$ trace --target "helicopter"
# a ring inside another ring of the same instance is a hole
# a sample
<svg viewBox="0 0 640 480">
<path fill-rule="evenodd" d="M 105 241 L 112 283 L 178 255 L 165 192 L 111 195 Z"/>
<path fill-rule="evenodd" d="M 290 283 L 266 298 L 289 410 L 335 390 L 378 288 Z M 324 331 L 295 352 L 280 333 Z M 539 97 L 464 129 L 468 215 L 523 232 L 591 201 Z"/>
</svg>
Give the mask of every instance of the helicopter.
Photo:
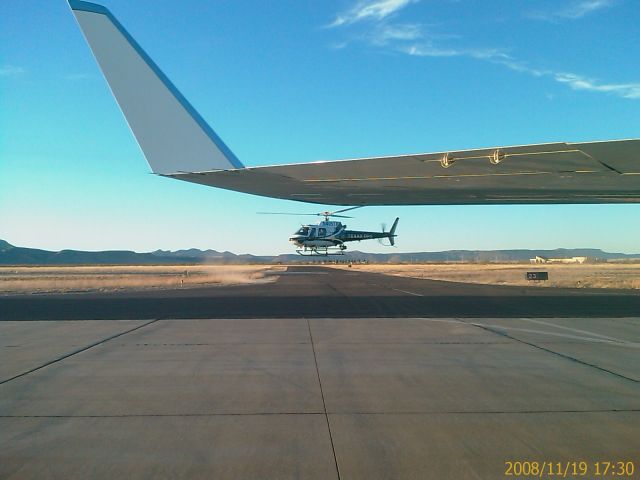
<svg viewBox="0 0 640 480">
<path fill-rule="evenodd" d="M 302 225 L 288 240 L 296 246 L 296 253 L 305 256 L 315 256 L 344 255 L 346 248 L 346 242 L 376 239 L 381 240 L 388 239 L 390 246 L 395 246 L 396 229 L 399 221 L 399 217 L 395 219 L 390 230 L 386 233 L 384 223 L 381 232 L 348 230 L 346 225 L 338 221 L 333 221 L 329 218 L 353 218 L 353 217 L 340 214 L 363 206 L 357 206 L 340 210 L 298 214 L 299 213 L 265 212 L 257 212 L 261 214 L 286 215 L 309 215 L 325 217 L 322 221 L 315 224 Z"/>
</svg>

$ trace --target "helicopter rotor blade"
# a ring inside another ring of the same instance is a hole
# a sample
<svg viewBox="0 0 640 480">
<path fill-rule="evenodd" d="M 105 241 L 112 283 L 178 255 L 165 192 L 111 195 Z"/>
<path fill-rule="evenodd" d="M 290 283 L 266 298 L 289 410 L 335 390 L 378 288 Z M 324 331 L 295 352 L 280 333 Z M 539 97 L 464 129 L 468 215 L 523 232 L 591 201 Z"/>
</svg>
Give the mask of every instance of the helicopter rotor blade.
<svg viewBox="0 0 640 480">
<path fill-rule="evenodd" d="M 278 212 L 256 212 L 256 214 L 265 215 L 279 215 L 302 216 L 319 216 L 328 217 L 349 218 L 355 218 L 351 216 L 340 215 L 321 213 L 300 213 Z"/>
<path fill-rule="evenodd" d="M 299 213 L 279 212 L 256 212 L 256 214 L 267 215 L 289 215 L 302 216 L 300 215 L 307 216 L 316 216 L 316 214 L 304 213 Z"/>
<path fill-rule="evenodd" d="M 361 208 L 364 206 L 363 205 L 359 206 L 351 207 L 343 209 L 330 212 L 332 214 L 336 213 L 340 213 L 355 209 Z"/>
<path fill-rule="evenodd" d="M 336 214 L 340 213 L 345 212 L 353 209 L 362 208 L 362 206 L 356 206 L 334 211 L 326 211 L 315 213 L 303 213 L 281 212 L 256 212 L 257 214 L 268 215 L 294 215 L 315 216 L 329 217 L 348 218 L 354 218 L 350 216 L 338 215 Z"/>
</svg>

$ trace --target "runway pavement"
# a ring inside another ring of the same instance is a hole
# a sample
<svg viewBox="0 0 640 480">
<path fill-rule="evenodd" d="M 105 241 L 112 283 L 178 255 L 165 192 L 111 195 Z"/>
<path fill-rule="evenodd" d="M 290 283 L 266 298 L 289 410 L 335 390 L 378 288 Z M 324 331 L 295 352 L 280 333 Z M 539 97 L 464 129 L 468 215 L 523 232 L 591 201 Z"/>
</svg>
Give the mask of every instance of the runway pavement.
<svg viewBox="0 0 640 480">
<path fill-rule="evenodd" d="M 547 291 L 533 289 L 468 286 L 298 266 L 270 285 L 126 294 L 54 296 L 0 299 L 0 348 L 0 478 L 192 478 L 488 479 L 505 478 L 505 461 L 587 462 L 588 478 L 595 478 L 596 461 L 632 461 L 640 472 L 640 320 L 636 295 L 629 292 Z M 510 316 L 499 309 L 533 312 Z M 137 298 L 131 311 L 125 318 L 127 303 Z M 611 314 L 598 316 L 608 303 Z M 247 318 L 259 312 L 269 313 L 265 317 Z M 182 305 L 188 311 L 172 318 Z M 118 310 L 107 320 L 110 306 Z M 463 313 L 438 316 L 443 311 Z"/>
<path fill-rule="evenodd" d="M 531 316 L 535 317 L 598 316 L 616 317 L 633 316 L 640 312 L 640 292 L 631 290 L 567 289 L 481 285 L 408 278 L 319 267 L 288 267 L 287 272 L 276 272 L 279 278 L 273 283 L 236 286 L 134 291 L 110 293 L 69 293 L 61 295 L 21 295 L 0 297 L 0 320 L 116 319 L 242 318 L 405 317 L 500 317 Z"/>
</svg>

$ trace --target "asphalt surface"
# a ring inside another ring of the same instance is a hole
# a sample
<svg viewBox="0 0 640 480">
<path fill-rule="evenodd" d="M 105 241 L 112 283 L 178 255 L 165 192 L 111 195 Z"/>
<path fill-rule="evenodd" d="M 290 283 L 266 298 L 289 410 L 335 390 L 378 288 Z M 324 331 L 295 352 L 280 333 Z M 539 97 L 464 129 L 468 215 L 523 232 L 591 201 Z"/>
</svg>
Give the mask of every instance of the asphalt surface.
<svg viewBox="0 0 640 480">
<path fill-rule="evenodd" d="M 640 314 L 613 318 L 638 299 L 634 294 L 470 286 L 301 267 L 281 276 L 277 282 L 258 286 L 121 294 L 2 298 L 0 302 L 0 450 L 0 478 L 34 478 L 397 479 L 490 479 L 526 477 L 505 475 L 508 462 L 536 462 L 571 472 L 573 462 L 585 462 L 586 475 L 565 478 L 615 478 L 595 474 L 604 462 L 634 462 L 635 478 L 640 478 Z M 521 315 L 506 318 L 499 308 L 514 308 L 524 299 L 531 310 L 540 301 L 548 313 L 564 305 L 564 318 Z M 494 304 L 496 316 L 438 316 L 436 306 L 470 313 L 482 304 L 487 311 Z M 611 315 L 597 316 L 581 305 L 586 301 L 601 309 L 609 303 Z M 277 303 L 244 304 L 273 294 L 275 300 L 293 303 L 277 307 Z M 197 318 L 169 318 L 181 305 Z M 108 307 L 121 308 L 107 320 L 90 314 L 93 301 L 96 314 L 109 317 Z M 145 300 L 126 316 L 127 301 Z M 264 318 L 238 318 L 238 311 L 247 316 L 267 311 Z M 277 317 L 280 312 L 305 312 L 300 317 Z M 171 312 L 153 304 L 167 298 Z M 237 314 L 223 319 L 220 307 Z M 406 316 L 415 311 L 430 312 L 430 316 Z M 145 306 L 162 315 L 152 319 Z M 220 301 L 231 292 L 233 303 Z M 43 303 L 28 311 L 28 302 Z M 537 478 L 564 478 L 555 474 Z"/>
<path fill-rule="evenodd" d="M 116 319 L 243 318 L 313 318 L 336 317 L 342 318 L 383 317 L 572 317 L 621 317 L 637 315 L 640 311 L 640 295 L 639 291 L 592 289 L 566 289 L 480 285 L 407 278 L 319 267 L 290 267 L 273 283 L 236 286 L 134 291 L 111 293 L 84 293 L 56 295 L 25 295 L 0 297 L 0 320 Z"/>
</svg>

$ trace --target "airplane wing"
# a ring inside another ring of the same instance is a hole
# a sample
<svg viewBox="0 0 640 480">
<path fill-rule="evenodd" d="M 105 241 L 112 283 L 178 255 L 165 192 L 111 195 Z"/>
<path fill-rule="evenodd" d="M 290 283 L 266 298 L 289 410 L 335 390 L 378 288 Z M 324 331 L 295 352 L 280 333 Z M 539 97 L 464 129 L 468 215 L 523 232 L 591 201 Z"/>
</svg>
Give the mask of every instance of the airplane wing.
<svg viewBox="0 0 640 480">
<path fill-rule="evenodd" d="M 584 143 L 557 143 L 360 159 L 248 168 L 233 170 L 164 174 L 169 177 L 221 188 L 270 197 L 323 204 L 346 205 L 432 205 L 455 204 L 634 203 L 640 203 L 640 140 L 630 140 Z"/>
<path fill-rule="evenodd" d="M 357 159 L 245 168 L 224 143 L 108 10 L 102 6 L 78 0 L 68 0 L 73 12 L 133 133 L 154 173 L 175 179 L 262 196 L 322 204 L 343 205 L 523 204 L 590 203 L 640 203 L 640 139 L 579 143 L 554 143 Z"/>
</svg>

